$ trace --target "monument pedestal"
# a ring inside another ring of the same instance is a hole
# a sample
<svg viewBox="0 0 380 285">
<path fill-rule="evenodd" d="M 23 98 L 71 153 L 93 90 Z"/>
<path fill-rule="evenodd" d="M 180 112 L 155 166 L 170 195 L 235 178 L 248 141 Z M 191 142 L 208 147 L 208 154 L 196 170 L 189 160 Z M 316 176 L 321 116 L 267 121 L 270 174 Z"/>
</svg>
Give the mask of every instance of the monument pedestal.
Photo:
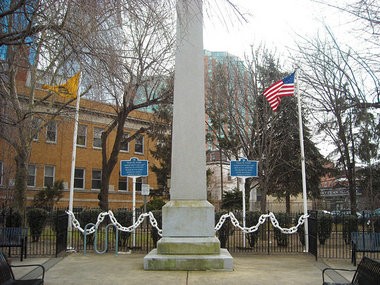
<svg viewBox="0 0 380 285">
<path fill-rule="evenodd" d="M 220 249 L 220 242 L 215 236 L 215 219 L 214 208 L 207 200 L 206 163 L 205 123 L 204 72 L 203 35 L 203 0 L 177 0 L 177 44 L 175 65 L 173 113 L 172 146 L 171 183 L 170 195 L 172 199 L 162 209 L 162 228 L 163 238 L 157 243 L 157 248 L 144 257 L 144 270 L 233 270 L 233 259 L 226 249 Z"/>
<path fill-rule="evenodd" d="M 187 200 L 181 201 L 175 200 L 167 203 L 162 209 L 163 229 L 163 237 L 158 241 L 157 248 L 144 257 L 144 270 L 218 270 L 233 271 L 233 258 L 226 249 L 221 249 L 219 240 L 215 236 L 214 223 L 215 225 L 214 212 L 214 208 L 209 202 L 202 200 Z"/>
<path fill-rule="evenodd" d="M 144 257 L 144 269 L 149 270 L 188 271 L 203 271 L 210 270 L 233 271 L 233 258 L 226 249 L 220 249 L 219 254 L 205 255 L 178 255 L 163 255 L 157 253 L 157 249 L 153 249 L 151 252 Z"/>
</svg>

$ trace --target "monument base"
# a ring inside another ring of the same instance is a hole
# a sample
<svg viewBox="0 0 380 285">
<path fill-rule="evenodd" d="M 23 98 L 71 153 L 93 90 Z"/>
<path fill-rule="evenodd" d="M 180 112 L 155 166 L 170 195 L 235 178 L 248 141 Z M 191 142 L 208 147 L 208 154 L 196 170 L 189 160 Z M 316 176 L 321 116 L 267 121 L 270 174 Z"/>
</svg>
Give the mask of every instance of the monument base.
<svg viewBox="0 0 380 285">
<path fill-rule="evenodd" d="M 144 270 L 150 270 L 187 271 L 203 271 L 208 270 L 233 271 L 233 259 L 229 252 L 225 249 L 220 249 L 220 254 L 202 255 L 163 255 L 157 253 L 157 249 L 153 249 L 151 252 L 144 257 Z"/>
<path fill-rule="evenodd" d="M 215 237 L 190 237 L 186 238 L 176 237 L 163 237 L 158 241 L 157 246 L 157 254 L 168 255 L 208 255 L 219 254 L 220 250 L 220 241 Z"/>
<path fill-rule="evenodd" d="M 214 225 L 215 221 L 214 207 L 208 201 L 202 200 L 175 200 L 167 203 L 162 209 L 163 237 L 157 242 L 157 249 L 152 250 L 149 254 L 144 257 L 144 270 L 166 270 L 171 271 L 180 270 L 191 271 L 214 270 L 233 271 L 233 258 L 226 249 L 221 249 L 219 240 L 215 235 Z"/>
</svg>

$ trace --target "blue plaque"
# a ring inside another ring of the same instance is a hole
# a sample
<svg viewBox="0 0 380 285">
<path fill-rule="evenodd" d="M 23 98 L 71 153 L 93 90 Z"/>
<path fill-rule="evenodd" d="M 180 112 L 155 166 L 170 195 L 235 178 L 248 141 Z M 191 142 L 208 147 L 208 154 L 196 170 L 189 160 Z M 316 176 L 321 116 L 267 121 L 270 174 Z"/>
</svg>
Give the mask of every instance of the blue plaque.
<svg viewBox="0 0 380 285">
<path fill-rule="evenodd" d="M 125 177 L 135 177 L 148 176 L 148 161 L 146 160 L 140 160 L 136 158 L 132 158 L 129 160 L 121 160 L 120 163 L 120 176 Z"/>
<path fill-rule="evenodd" d="M 230 168 L 231 176 L 236 177 L 258 177 L 258 161 L 248 160 L 246 158 L 242 158 L 242 159 L 230 162 Z"/>
</svg>

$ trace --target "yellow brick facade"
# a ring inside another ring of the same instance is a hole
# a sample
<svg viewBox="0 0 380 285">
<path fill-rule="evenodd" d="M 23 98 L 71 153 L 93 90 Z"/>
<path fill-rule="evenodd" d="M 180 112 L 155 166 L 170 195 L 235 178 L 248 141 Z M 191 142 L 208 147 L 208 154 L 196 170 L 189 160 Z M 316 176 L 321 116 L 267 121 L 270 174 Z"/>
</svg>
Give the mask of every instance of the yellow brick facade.
<svg viewBox="0 0 380 285">
<path fill-rule="evenodd" d="M 57 125 L 56 142 L 46 142 L 46 128 L 41 129 L 38 135 L 38 139 L 33 142 L 29 165 L 34 165 L 36 169 L 35 182 L 35 187 L 28 187 L 27 194 L 27 204 L 31 205 L 34 195 L 44 187 L 44 172 L 46 166 L 54 166 L 54 180 L 63 180 L 65 185 L 64 196 L 56 206 L 62 208 L 68 207 L 69 201 L 69 191 L 73 142 L 75 102 L 68 107 L 64 115 L 55 118 Z M 81 99 L 79 125 L 86 125 L 86 146 L 77 146 L 76 161 L 76 168 L 84 169 L 84 189 L 74 189 L 74 207 L 98 207 L 98 190 L 92 189 L 92 170 L 101 170 L 102 166 L 101 148 L 93 146 L 94 134 L 94 128 L 100 128 L 105 129 L 114 114 L 113 106 L 93 101 Z M 154 148 L 154 144 L 147 135 L 143 133 L 143 153 L 135 152 L 135 139 L 129 143 L 129 151 L 120 151 L 117 163 L 110 178 L 109 205 L 110 209 L 125 208 L 132 209 L 132 179 L 128 177 L 128 191 L 120 191 L 119 186 L 120 161 L 135 157 L 141 160 L 147 160 L 150 167 L 155 161 L 150 154 L 150 149 Z M 11 195 L 15 175 L 14 154 L 11 148 L 5 142 L 0 140 L 0 160 L 3 170 L 2 179 L 0 187 L 0 203 L 4 203 Z M 147 127 L 150 120 L 151 113 L 134 111 L 129 117 L 125 126 L 125 131 L 131 134 L 142 127 Z M 148 171 L 148 176 L 143 179 L 142 183 L 150 185 L 151 192 L 158 188 L 156 176 L 153 172 Z M 144 197 L 136 191 L 136 207 L 143 205 Z M 112 132 L 108 141 L 107 152 L 111 152 L 115 133 Z M 65 99 L 55 97 L 52 106 L 57 102 L 61 102 Z M 21 94 L 27 94 L 27 89 L 19 89 Z"/>
</svg>

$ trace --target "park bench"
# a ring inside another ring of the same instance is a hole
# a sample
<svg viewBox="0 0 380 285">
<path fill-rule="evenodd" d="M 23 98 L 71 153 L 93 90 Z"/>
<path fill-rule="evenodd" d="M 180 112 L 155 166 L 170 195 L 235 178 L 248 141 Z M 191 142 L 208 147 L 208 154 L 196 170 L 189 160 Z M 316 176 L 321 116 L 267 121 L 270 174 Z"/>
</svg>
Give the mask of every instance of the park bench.
<svg viewBox="0 0 380 285">
<path fill-rule="evenodd" d="M 27 234 L 28 230 L 27 228 L 13 227 L 3 227 L 5 228 L 0 228 L 0 247 L 8 247 L 8 255 L 10 256 L 12 246 L 13 247 L 19 247 L 21 250 L 20 256 L 20 260 L 21 262 L 25 256 L 26 259 L 27 255 Z"/>
<path fill-rule="evenodd" d="M 356 285 L 380 285 L 380 262 L 374 260 L 364 256 L 358 266 L 356 270 L 344 269 L 330 268 L 326 268 L 322 271 L 323 285 L 351 285 L 349 284 Z M 325 273 L 330 270 L 335 271 L 350 271 L 355 272 L 351 282 L 349 283 L 333 283 L 325 281 Z"/>
<path fill-rule="evenodd" d="M 22 265 L 10 265 L 3 252 L 0 252 L 0 284 L 9 285 L 43 285 L 44 281 L 45 269 L 43 265 L 36 264 Z M 16 280 L 14 274 L 12 270 L 12 268 L 16 268 L 14 267 L 31 267 L 40 268 L 41 270 L 41 278 L 36 279 L 20 280 Z"/>
<path fill-rule="evenodd" d="M 352 252 L 352 256 L 351 260 L 354 266 L 356 266 L 356 258 L 357 252 L 380 252 L 380 233 L 370 232 L 352 232 L 351 234 Z"/>
</svg>

